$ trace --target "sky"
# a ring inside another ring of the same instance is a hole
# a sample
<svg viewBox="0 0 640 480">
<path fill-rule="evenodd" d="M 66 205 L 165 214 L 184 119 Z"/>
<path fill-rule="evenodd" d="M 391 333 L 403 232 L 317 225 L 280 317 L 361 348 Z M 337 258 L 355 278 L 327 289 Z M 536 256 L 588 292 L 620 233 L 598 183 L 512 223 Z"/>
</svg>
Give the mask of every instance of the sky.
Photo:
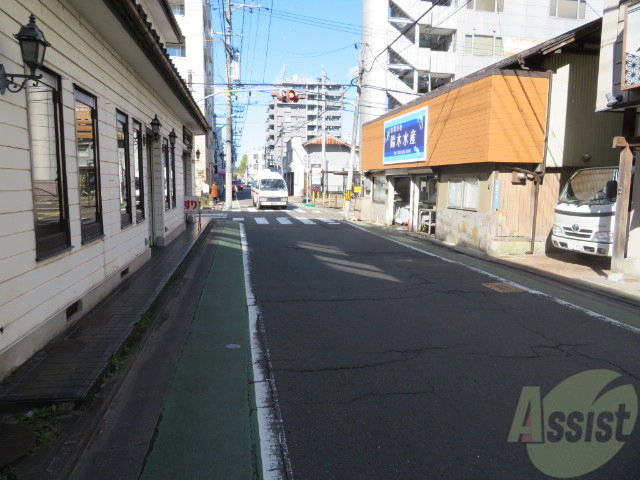
<svg viewBox="0 0 640 480">
<path fill-rule="evenodd" d="M 237 160 L 256 149 L 263 149 L 266 141 L 267 109 L 270 93 L 277 88 L 263 84 L 279 84 L 282 80 L 282 73 L 287 79 L 295 76 L 315 79 L 321 76 L 323 66 L 331 82 L 350 85 L 358 60 L 359 50 L 354 47 L 361 39 L 362 5 L 361 0 L 263 0 L 260 8 L 240 7 L 240 2 L 232 3 L 233 47 L 241 51 L 240 80 L 242 84 L 253 84 L 250 98 L 247 93 L 238 93 L 234 106 L 242 107 L 243 112 L 234 119 L 242 130 L 242 137 L 235 142 L 239 145 Z M 214 54 L 215 83 L 223 91 L 226 77 L 224 43 L 220 41 L 215 43 Z M 213 11 L 213 32 L 223 32 L 223 23 L 220 12 L 222 6 L 227 4 L 225 0 L 211 0 Z M 354 107 L 346 103 L 343 121 L 343 137 L 351 137 Z M 226 123 L 224 94 L 215 97 L 219 126 Z M 355 86 L 346 91 L 346 101 L 355 101 Z M 222 40 L 222 35 L 216 35 L 217 39 Z"/>
</svg>

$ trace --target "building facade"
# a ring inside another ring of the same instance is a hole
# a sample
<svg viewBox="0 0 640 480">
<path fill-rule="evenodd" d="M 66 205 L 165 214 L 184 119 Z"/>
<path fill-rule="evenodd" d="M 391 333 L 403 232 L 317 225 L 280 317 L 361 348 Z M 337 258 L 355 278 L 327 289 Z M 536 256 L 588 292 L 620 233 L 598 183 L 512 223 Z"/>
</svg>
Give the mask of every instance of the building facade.
<svg viewBox="0 0 640 480">
<path fill-rule="evenodd" d="M 622 122 L 612 142 L 614 146 L 620 173 L 617 203 L 623 207 L 617 207 L 615 221 L 617 238 L 614 244 L 612 263 L 612 271 L 614 275 L 629 275 L 640 278 L 640 178 L 637 167 L 638 150 L 640 150 L 640 126 L 637 121 L 638 109 L 640 105 L 640 0 L 623 1 L 605 0 L 605 12 L 602 22 L 602 32 L 597 85 L 596 110 L 606 117 L 618 117 Z"/>
<path fill-rule="evenodd" d="M 133 275 L 151 257 L 151 248 L 168 245 L 186 226 L 183 197 L 194 194 L 193 135 L 206 135 L 209 127 L 187 86 L 172 63 L 164 45 L 182 43 L 182 33 L 165 1 L 146 0 L 143 8 L 136 1 L 32 0 L 5 0 L 0 6 L 3 23 L 2 57 L 5 71 L 23 74 L 26 68 L 14 35 L 32 17 L 49 43 L 43 65 L 35 71 L 42 76 L 37 85 L 27 81 L 25 88 L 16 92 L 12 86 L 0 95 L 1 128 L 0 143 L 0 193 L 5 199 L 0 215 L 2 254 L 0 258 L 0 379 L 4 377 Z"/>
<path fill-rule="evenodd" d="M 342 123 L 344 104 L 344 86 L 329 82 L 324 73 L 319 80 L 306 80 L 294 78 L 289 81 L 283 82 L 278 92 L 273 92 L 268 108 L 266 154 L 269 167 L 282 171 L 286 144 L 292 137 L 300 137 L 306 141 L 318 136 L 322 131 L 340 139 L 342 135 Z M 294 91 L 298 97 L 298 101 L 287 101 L 286 96 L 287 91 Z"/>
<path fill-rule="evenodd" d="M 622 116 L 596 111 L 598 67 L 601 21 L 596 20 L 444 86 L 363 126 L 362 166 L 371 180 L 371 187 L 363 203 L 363 218 L 385 224 L 406 223 L 411 230 L 422 224 L 422 215 L 435 216 L 435 237 L 448 243 L 467 246 L 490 253 L 545 251 L 552 230 L 555 206 L 561 186 L 577 168 L 617 165 L 617 153 L 611 147 L 612 139 L 622 127 Z"/>
<path fill-rule="evenodd" d="M 170 5 L 179 26 L 184 35 L 184 42 L 179 44 L 169 44 L 168 51 L 176 67 L 186 81 L 191 92 L 213 130 L 206 135 L 196 136 L 194 140 L 194 150 L 200 154 L 195 158 L 196 177 L 195 181 L 196 191 L 200 194 L 203 184 L 210 184 L 214 181 L 222 185 L 222 172 L 224 168 L 220 154 L 222 150 L 222 142 L 218 140 L 220 133 L 216 127 L 216 116 L 214 110 L 215 99 L 214 94 L 214 77 L 213 48 L 214 44 L 210 0 L 172 0 Z"/>
<path fill-rule="evenodd" d="M 246 168 L 244 181 L 247 183 L 251 182 L 256 176 L 259 171 L 266 169 L 265 158 L 265 154 L 264 150 L 256 149 L 251 152 L 247 157 L 247 168 Z"/>
<path fill-rule="evenodd" d="M 310 197 L 312 190 L 327 193 L 344 193 L 346 185 L 348 162 L 349 164 L 351 146 L 337 137 L 326 134 L 305 141 L 302 137 L 293 137 L 287 142 L 285 156 L 284 176 L 289 189 L 289 194 L 298 197 Z M 356 159 L 355 171 L 359 170 Z"/>
<path fill-rule="evenodd" d="M 363 124 L 454 80 L 461 78 L 535 45 L 600 17 L 603 10 L 603 1 L 567 0 L 445 0 L 431 1 L 395 0 L 363 0 L 363 60 L 367 67 L 363 79 L 361 118 Z"/>
</svg>

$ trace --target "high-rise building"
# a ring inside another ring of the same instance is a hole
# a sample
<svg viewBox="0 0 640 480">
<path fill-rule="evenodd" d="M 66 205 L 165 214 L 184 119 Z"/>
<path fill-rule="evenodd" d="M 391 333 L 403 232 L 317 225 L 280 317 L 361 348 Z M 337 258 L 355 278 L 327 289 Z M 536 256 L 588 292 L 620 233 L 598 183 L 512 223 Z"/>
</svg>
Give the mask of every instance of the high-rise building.
<svg viewBox="0 0 640 480">
<path fill-rule="evenodd" d="M 314 80 L 300 79 L 296 77 L 282 83 L 278 91 L 271 94 L 272 98 L 268 107 L 266 159 L 268 166 L 279 169 L 283 166 L 282 159 L 288 140 L 294 137 L 300 137 L 306 141 L 319 136 L 324 132 L 338 138 L 342 137 L 342 121 L 345 89 L 343 85 L 330 83 L 324 72 L 321 78 Z M 298 101 L 285 101 L 286 92 L 293 91 L 298 96 Z"/>
<path fill-rule="evenodd" d="M 470 0 L 363 0 L 363 61 L 366 66 L 361 101 L 361 121 L 365 123 L 398 106 L 403 105 L 445 84 L 474 72 L 583 24 L 602 16 L 603 0 Z"/>
<path fill-rule="evenodd" d="M 211 11 L 210 0 L 173 0 L 169 3 L 186 41 L 182 44 L 168 45 L 168 52 L 181 75 L 185 79 L 190 90 L 212 129 L 208 134 L 196 137 L 193 148 L 195 153 L 200 152 L 196 159 L 195 179 L 196 193 L 200 192 L 201 187 L 204 183 L 211 184 L 214 180 L 221 184 L 221 174 L 224 168 L 220 156 L 222 144 L 220 130 L 216 126 L 216 120 L 214 112 L 214 96 L 213 33 L 211 21 Z"/>
</svg>

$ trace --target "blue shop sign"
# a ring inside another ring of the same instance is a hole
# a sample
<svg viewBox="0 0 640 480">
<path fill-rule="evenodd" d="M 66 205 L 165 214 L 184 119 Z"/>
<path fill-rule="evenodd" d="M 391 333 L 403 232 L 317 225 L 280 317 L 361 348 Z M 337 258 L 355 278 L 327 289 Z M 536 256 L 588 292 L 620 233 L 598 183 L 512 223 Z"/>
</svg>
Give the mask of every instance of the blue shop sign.
<svg viewBox="0 0 640 480">
<path fill-rule="evenodd" d="M 426 162 L 427 146 L 427 135 L 428 107 L 424 108 L 393 119 L 384 123 L 385 135 L 385 139 L 383 165 L 400 163 L 419 162 Z"/>
</svg>

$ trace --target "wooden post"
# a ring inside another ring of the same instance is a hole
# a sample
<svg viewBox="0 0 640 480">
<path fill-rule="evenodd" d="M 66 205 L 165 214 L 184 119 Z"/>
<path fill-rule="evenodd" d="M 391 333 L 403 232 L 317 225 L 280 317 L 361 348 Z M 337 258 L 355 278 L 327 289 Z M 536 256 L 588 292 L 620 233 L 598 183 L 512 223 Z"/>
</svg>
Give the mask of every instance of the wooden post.
<svg viewBox="0 0 640 480">
<path fill-rule="evenodd" d="M 614 229 L 614 237 L 611 266 L 611 273 L 607 279 L 615 281 L 622 281 L 624 261 L 626 252 L 628 237 L 629 213 L 629 207 L 631 184 L 633 156 L 629 145 L 624 137 L 617 137 L 614 141 L 614 147 L 623 147 L 620 156 L 620 160 L 617 196 Z"/>
</svg>

